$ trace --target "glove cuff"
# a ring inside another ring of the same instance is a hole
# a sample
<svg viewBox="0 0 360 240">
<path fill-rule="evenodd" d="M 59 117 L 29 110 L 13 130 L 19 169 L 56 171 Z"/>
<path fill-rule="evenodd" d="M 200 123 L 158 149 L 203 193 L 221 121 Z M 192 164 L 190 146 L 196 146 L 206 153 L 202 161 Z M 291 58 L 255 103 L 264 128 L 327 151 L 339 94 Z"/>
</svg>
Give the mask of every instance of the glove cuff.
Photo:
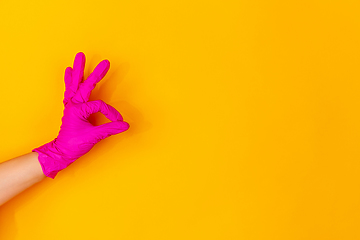
<svg viewBox="0 0 360 240">
<path fill-rule="evenodd" d="M 56 140 L 55 138 L 54 140 L 46 144 L 32 150 L 32 152 L 36 152 L 39 154 L 38 159 L 39 162 L 42 168 L 44 174 L 48 177 L 54 179 L 58 172 L 64 169 L 72 163 L 72 160 L 69 164 L 69 160 L 65 161 L 65 158 L 61 152 L 57 149 L 55 144 Z"/>
</svg>

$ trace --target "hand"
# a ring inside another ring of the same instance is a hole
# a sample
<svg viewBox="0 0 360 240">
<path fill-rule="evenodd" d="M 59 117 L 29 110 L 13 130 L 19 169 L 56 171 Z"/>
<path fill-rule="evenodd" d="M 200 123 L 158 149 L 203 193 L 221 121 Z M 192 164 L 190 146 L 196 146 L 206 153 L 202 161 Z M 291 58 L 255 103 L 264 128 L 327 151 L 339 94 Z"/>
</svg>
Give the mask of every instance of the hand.
<svg viewBox="0 0 360 240">
<path fill-rule="evenodd" d="M 114 108 L 101 100 L 89 101 L 90 94 L 97 84 L 106 74 L 109 69 L 110 64 L 108 60 L 104 60 L 98 64 L 94 70 L 84 82 L 82 82 L 84 73 L 85 59 L 85 55 L 80 51 L 76 56 L 74 61 L 73 68 L 69 67 L 65 69 L 65 82 L 66 88 L 63 102 L 65 107 L 60 130 L 57 138 L 50 142 L 38 148 L 31 150 L 40 153 L 38 158 L 44 173 L 47 177 L 54 178 L 57 173 L 68 166 L 83 155 L 90 151 L 95 144 L 101 140 L 112 135 L 125 131 L 129 128 L 129 124 L 123 121 L 121 114 Z M 106 116 L 111 122 L 98 126 L 94 126 L 87 119 L 92 113 L 100 112 Z"/>
</svg>

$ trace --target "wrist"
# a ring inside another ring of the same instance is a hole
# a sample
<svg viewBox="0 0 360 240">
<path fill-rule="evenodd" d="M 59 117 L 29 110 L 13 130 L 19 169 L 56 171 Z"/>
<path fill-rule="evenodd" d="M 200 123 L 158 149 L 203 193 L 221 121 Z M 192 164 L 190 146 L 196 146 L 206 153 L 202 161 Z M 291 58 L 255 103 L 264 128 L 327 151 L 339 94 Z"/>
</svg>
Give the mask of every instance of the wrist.
<svg viewBox="0 0 360 240">
<path fill-rule="evenodd" d="M 39 147 L 32 150 L 32 152 L 37 152 L 38 154 L 38 160 L 42 168 L 44 175 L 45 175 L 50 178 L 54 179 L 58 172 L 64 169 L 68 166 L 73 162 L 65 157 L 56 145 L 56 139 L 54 139 L 54 140 Z"/>
</svg>

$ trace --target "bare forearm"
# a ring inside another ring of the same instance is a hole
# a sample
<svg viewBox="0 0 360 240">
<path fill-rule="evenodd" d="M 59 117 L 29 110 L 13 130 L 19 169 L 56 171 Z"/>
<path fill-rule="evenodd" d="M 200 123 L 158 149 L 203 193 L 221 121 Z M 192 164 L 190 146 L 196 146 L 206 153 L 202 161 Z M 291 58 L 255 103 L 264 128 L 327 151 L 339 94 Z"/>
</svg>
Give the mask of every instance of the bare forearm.
<svg viewBox="0 0 360 240">
<path fill-rule="evenodd" d="M 13 197 L 20 193 L 34 184 L 39 182 L 45 178 L 44 174 L 38 160 L 38 152 L 32 152 L 27 154 L 26 154 L 7 161 L 0 164 L 0 205 L 1 205 Z"/>
</svg>

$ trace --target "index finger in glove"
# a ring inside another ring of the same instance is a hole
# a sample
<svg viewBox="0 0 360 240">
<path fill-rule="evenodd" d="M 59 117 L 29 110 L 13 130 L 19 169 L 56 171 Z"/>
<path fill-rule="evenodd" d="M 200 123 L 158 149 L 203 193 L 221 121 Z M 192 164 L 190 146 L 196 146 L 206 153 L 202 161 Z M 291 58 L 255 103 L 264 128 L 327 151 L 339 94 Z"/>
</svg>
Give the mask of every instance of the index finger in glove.
<svg viewBox="0 0 360 240">
<path fill-rule="evenodd" d="M 91 114 L 95 113 L 100 112 L 106 116 L 109 120 L 114 121 L 123 121 L 123 119 L 121 115 L 115 108 L 101 100 L 94 100 L 96 101 L 92 101 L 84 103 L 83 104 L 81 110 L 82 108 L 83 117 L 87 119 Z"/>
</svg>

